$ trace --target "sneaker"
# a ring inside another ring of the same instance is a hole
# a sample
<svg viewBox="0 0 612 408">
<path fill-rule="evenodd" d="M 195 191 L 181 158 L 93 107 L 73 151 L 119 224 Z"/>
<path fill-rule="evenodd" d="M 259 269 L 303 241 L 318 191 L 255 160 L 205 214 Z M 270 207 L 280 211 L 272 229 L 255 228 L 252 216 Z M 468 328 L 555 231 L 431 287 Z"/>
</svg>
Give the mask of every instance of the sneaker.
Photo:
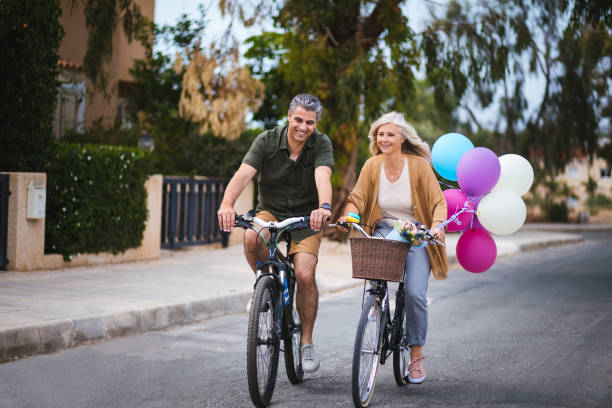
<svg viewBox="0 0 612 408">
<path fill-rule="evenodd" d="M 425 357 L 419 357 L 411 360 L 408 369 L 409 373 L 408 378 L 409 376 L 409 382 L 415 384 L 420 384 L 425 380 L 426 376 L 425 366 L 424 363 Z"/>
<path fill-rule="evenodd" d="M 251 306 L 252 302 L 252 298 L 251 300 L 250 298 L 246 306 L 246 312 L 249 313 L 250 313 Z"/>
<path fill-rule="evenodd" d="M 312 373 L 318 370 L 320 365 L 319 359 L 314 349 L 314 344 L 301 344 L 302 362 L 302 368 L 305 373 Z"/>
</svg>

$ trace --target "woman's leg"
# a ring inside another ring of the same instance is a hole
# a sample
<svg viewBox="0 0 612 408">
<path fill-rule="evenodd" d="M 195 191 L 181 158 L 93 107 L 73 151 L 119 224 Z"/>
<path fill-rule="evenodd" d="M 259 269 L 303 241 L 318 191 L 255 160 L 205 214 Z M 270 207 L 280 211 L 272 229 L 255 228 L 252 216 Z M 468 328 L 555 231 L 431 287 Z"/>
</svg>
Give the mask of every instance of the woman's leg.
<svg viewBox="0 0 612 408">
<path fill-rule="evenodd" d="M 411 358 L 421 357 L 422 351 L 422 346 L 425 344 L 427 332 L 428 320 L 427 297 L 426 299 L 430 268 L 430 264 L 428 254 L 425 247 L 421 248 L 412 247 L 408 255 L 406 263 L 405 298 L 406 332 L 406 338 L 411 346 Z"/>
</svg>

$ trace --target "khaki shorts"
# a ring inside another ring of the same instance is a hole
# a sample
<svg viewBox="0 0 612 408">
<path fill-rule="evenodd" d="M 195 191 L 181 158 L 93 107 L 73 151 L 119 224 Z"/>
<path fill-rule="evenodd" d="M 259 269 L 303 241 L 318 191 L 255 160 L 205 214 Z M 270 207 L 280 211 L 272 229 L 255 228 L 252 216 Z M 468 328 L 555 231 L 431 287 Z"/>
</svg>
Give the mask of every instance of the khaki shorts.
<svg viewBox="0 0 612 408">
<path fill-rule="evenodd" d="M 301 240 L 297 243 L 291 238 L 291 243 L 289 255 L 293 255 L 296 253 L 304 252 L 312 254 L 318 257 L 318 253 L 322 239 L 322 230 L 320 232 L 314 235 L 308 237 Z M 257 213 L 256 217 L 268 222 L 277 220 L 275 216 L 269 212 L 264 210 Z"/>
</svg>

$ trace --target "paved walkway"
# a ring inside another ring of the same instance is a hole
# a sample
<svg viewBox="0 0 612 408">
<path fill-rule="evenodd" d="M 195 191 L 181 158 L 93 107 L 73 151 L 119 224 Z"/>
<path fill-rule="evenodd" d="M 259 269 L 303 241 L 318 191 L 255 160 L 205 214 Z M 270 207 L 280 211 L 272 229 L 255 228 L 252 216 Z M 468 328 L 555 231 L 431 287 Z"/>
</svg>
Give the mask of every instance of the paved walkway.
<svg viewBox="0 0 612 408">
<path fill-rule="evenodd" d="M 160 260 L 22 273 L 0 272 L 0 362 L 43 353 L 49 353 L 87 343 L 190 323 L 229 313 L 243 312 L 252 292 L 253 279 L 243 255 L 241 246 L 237 245 L 223 249 L 197 248 L 175 251 L 163 251 Z M 321 295 L 361 285 L 362 281 L 351 279 L 350 252 L 347 244 L 327 241 L 322 245 L 317 276 L 318 287 Z M 528 227 L 510 236 L 495 236 L 499 256 L 505 256 L 532 248 L 581 241 L 580 235 L 567 233 L 538 231 Z M 447 247 L 450 262 L 456 266 L 455 247 L 459 234 L 448 234 Z"/>
</svg>

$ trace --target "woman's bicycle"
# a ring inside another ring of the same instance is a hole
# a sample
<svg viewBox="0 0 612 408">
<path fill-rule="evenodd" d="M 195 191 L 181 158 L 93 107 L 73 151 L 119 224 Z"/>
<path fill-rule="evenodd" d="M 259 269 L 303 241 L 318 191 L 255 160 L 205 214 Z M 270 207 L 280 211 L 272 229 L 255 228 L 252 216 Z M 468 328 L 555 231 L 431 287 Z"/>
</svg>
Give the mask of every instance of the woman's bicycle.
<svg viewBox="0 0 612 408">
<path fill-rule="evenodd" d="M 257 263 L 255 284 L 249 314 L 247 341 L 247 372 L 249 391 L 253 404 L 258 407 L 264 407 L 269 404 L 275 387 L 281 343 L 284 345 L 285 365 L 288 378 L 292 384 L 300 383 L 304 377 L 301 362 L 301 323 L 294 303 L 296 280 L 292 263 L 287 255 L 283 254 L 278 247 L 279 239 L 287 240 L 287 254 L 289 253 L 290 237 L 284 233 L 292 230 L 309 229 L 309 216 L 293 217 L 280 222 L 267 222 L 248 214 L 236 216 L 235 226 L 251 230 L 254 223 L 262 227 L 258 235 L 265 229 L 269 230 L 268 257 L 266 261 Z"/>
<path fill-rule="evenodd" d="M 364 238 L 350 238 L 353 269 L 353 278 L 369 279 L 370 285 L 365 296 L 355 338 L 352 368 L 352 396 L 355 407 L 367 407 L 371 402 L 376 382 L 379 365 L 383 365 L 392 354 L 394 378 L 398 386 L 402 386 L 408 383 L 408 368 L 410 361 L 410 346 L 404 339 L 404 293 L 405 275 L 404 266 L 411 244 L 393 240 L 372 238 L 357 222 L 331 224 L 358 229 Z M 396 293 L 394 314 L 392 314 L 389 303 L 388 281 L 398 282 L 398 288 Z M 422 227 L 418 229 L 423 239 L 429 242 L 444 245 L 433 237 L 431 232 Z"/>
</svg>

